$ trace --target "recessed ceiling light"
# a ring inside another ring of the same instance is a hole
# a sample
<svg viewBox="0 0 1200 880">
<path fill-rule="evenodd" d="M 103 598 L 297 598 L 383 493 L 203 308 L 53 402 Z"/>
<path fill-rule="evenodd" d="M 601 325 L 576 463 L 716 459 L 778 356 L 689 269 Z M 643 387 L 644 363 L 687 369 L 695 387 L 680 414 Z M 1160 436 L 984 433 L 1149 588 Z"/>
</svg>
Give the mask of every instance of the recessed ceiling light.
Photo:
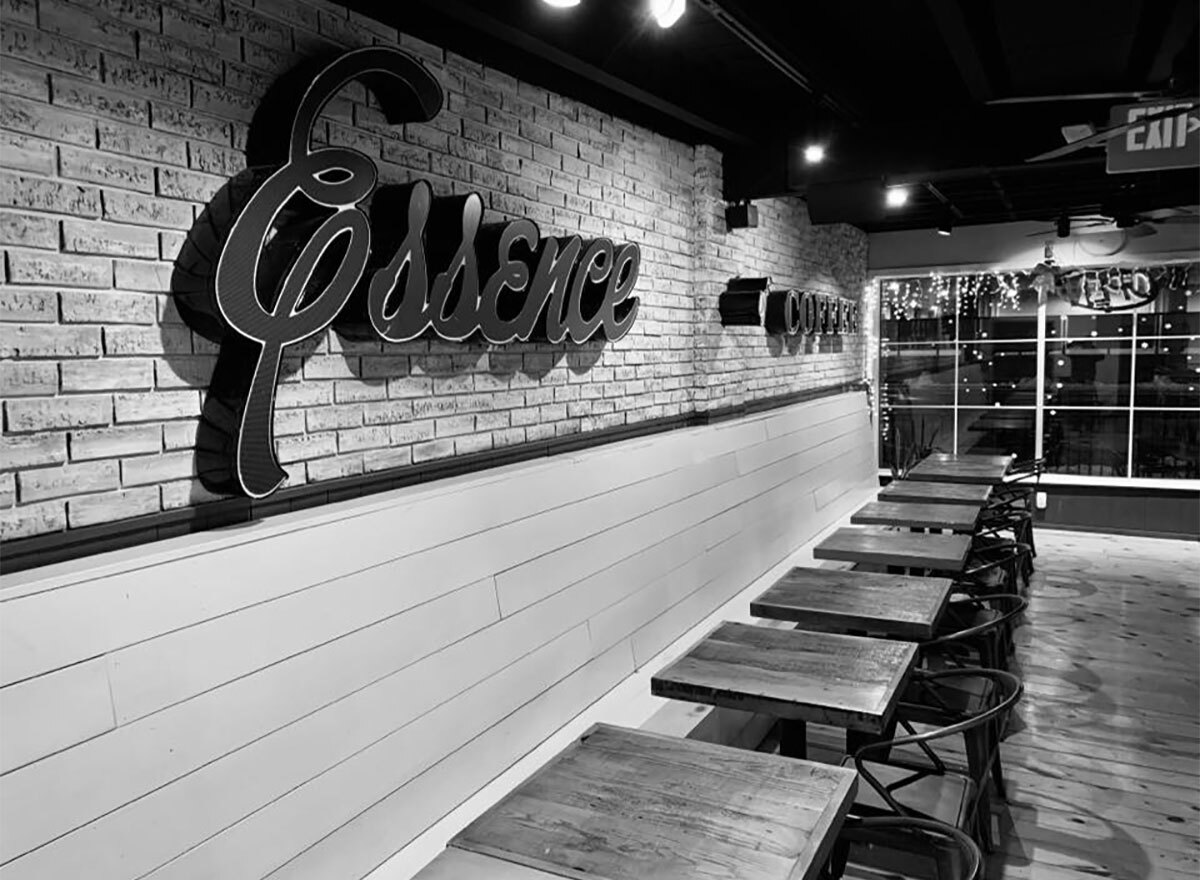
<svg viewBox="0 0 1200 880">
<path fill-rule="evenodd" d="M 888 207 L 898 208 L 903 206 L 909 201 L 909 190 L 904 187 L 889 187 L 886 191 L 885 200 Z"/>
<path fill-rule="evenodd" d="M 559 8 L 567 8 L 579 5 L 580 0 L 542 0 L 543 3 L 552 7 Z"/>
<path fill-rule="evenodd" d="M 824 146 L 820 144 L 810 144 L 804 148 L 804 158 L 806 163 L 811 164 L 817 164 L 825 160 L 826 154 Z"/>
<path fill-rule="evenodd" d="M 686 6 L 686 0 L 650 0 L 650 12 L 661 28 L 668 28 L 675 24 L 684 13 Z"/>
</svg>

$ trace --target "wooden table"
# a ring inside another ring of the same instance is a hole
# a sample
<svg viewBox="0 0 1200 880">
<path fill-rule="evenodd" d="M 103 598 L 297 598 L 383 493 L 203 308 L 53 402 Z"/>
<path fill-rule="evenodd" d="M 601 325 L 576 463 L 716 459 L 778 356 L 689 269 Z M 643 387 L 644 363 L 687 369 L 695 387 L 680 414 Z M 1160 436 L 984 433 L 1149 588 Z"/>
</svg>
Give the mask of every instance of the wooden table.
<svg viewBox="0 0 1200 880">
<path fill-rule="evenodd" d="M 550 873 L 495 857 L 472 852 L 454 847 L 448 847 L 418 873 L 412 880 L 556 880 L 560 875 Z"/>
<path fill-rule="evenodd" d="M 931 638 L 948 601 L 953 580 L 844 570 L 796 567 L 785 574 L 771 587 L 751 603 L 750 613 L 757 617 L 791 621 L 800 624 L 863 631 L 922 641 Z"/>
<path fill-rule="evenodd" d="M 875 501 L 863 506 L 850 517 L 851 524 L 861 525 L 884 525 L 926 529 L 946 530 L 973 533 L 980 511 L 972 506 L 957 504 L 940 504 L 909 502 Z"/>
<path fill-rule="evenodd" d="M 949 459 L 940 459 L 926 458 L 911 468 L 905 479 L 923 481 L 976 484 L 992 487 L 1001 482 L 1008 471 L 1011 461 L 995 462 L 971 460 L 965 458 Z"/>
<path fill-rule="evenodd" d="M 695 878 L 744 878 L 750 880 L 813 880 L 820 875 L 857 789 L 857 773 L 849 769 L 601 724 L 597 724 L 449 842 L 451 849 L 470 851 L 475 863 L 449 852 L 417 876 L 423 880 L 540 880 L 548 876 L 613 880 L 691 880 Z M 490 873 L 494 858 L 505 868 Z M 466 869 L 448 873 L 457 864 Z"/>
<path fill-rule="evenodd" d="M 990 485 L 943 482 L 930 482 L 907 480 L 897 480 L 882 488 L 877 495 L 879 500 L 886 501 L 972 505 L 979 509 L 985 504 L 991 491 Z"/>
<path fill-rule="evenodd" d="M 793 629 L 780 629 L 725 621 L 678 659 L 650 680 L 653 695 L 768 714 L 783 720 L 780 753 L 802 759 L 806 753 L 806 721 L 877 734 L 885 729 L 916 656 L 916 644 L 898 641 Z"/>
<path fill-rule="evenodd" d="M 971 536 L 899 531 L 868 527 L 842 527 L 826 538 L 812 550 L 815 558 L 888 566 L 896 566 L 958 573 L 963 569 L 971 544 Z"/>
</svg>

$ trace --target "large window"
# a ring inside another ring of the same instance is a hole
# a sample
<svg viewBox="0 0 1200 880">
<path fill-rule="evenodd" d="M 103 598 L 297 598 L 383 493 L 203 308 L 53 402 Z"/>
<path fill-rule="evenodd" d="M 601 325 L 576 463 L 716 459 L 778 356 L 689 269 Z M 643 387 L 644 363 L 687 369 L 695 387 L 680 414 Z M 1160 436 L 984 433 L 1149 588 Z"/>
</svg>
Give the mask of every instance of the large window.
<svg viewBox="0 0 1200 880">
<path fill-rule="evenodd" d="M 1081 277 L 1075 290 L 1020 274 L 944 275 L 880 280 L 881 466 L 892 465 L 909 449 L 931 447 L 935 450 L 1044 456 L 1050 473 L 1111 477 L 1200 478 L 1200 264 L 1185 264 L 1144 270 L 1158 294 L 1149 302 L 1133 308 L 1136 295 L 1116 293 L 1108 313 L 1077 291 L 1090 283 L 1093 291 L 1120 278 L 1109 270 Z"/>
</svg>

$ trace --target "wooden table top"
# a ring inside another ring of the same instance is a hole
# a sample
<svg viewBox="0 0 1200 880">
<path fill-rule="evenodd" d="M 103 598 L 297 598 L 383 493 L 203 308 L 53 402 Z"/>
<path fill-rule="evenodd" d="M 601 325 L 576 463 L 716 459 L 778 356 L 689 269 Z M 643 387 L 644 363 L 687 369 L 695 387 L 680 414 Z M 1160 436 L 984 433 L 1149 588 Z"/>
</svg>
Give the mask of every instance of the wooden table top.
<svg viewBox="0 0 1200 880">
<path fill-rule="evenodd" d="M 953 581 L 947 578 L 931 578 L 845 570 L 797 567 L 784 574 L 772 587 L 750 603 L 751 614 L 758 617 L 881 633 L 900 638 L 923 640 L 931 638 L 947 603 Z"/>
<path fill-rule="evenodd" d="M 980 509 L 986 502 L 991 490 L 990 485 L 943 482 L 931 482 L 907 480 L 897 480 L 882 488 L 877 496 L 880 501 L 891 501 L 973 505 Z"/>
<path fill-rule="evenodd" d="M 779 629 L 742 623 L 724 622 L 650 681 L 654 695 L 773 715 L 783 719 L 807 721 L 878 733 L 887 723 L 916 654 L 916 645 L 907 642 L 793 629 Z"/>
<path fill-rule="evenodd" d="M 971 545 L 971 537 L 966 535 L 935 534 L 853 526 L 839 528 L 813 549 L 814 558 L 880 565 L 888 565 L 928 569 L 957 573 L 962 570 Z"/>
<path fill-rule="evenodd" d="M 850 517 L 851 524 L 861 525 L 885 525 L 929 529 L 945 529 L 962 532 L 973 532 L 980 511 L 972 506 L 957 504 L 941 504 L 910 502 L 874 501 L 863 506 Z"/>
<path fill-rule="evenodd" d="M 558 876 L 602 880 L 682 880 L 694 878 L 744 878 L 748 880 L 815 880 L 821 872 L 856 791 L 857 774 L 850 769 L 601 724 L 595 726 L 461 832 L 449 845 Z M 533 880 L 541 873 L 509 873 L 478 876 Z M 425 880 L 449 875 L 430 874 Z"/>
<path fill-rule="evenodd" d="M 910 469 L 905 479 L 912 480 L 975 484 L 991 486 L 1001 482 L 1008 471 L 1011 461 L 1001 463 L 963 459 L 937 459 L 927 458 Z"/>
<path fill-rule="evenodd" d="M 472 852 L 451 846 L 444 850 L 415 876 L 412 880 L 555 880 L 559 875 L 554 874 L 492 856 Z"/>
</svg>

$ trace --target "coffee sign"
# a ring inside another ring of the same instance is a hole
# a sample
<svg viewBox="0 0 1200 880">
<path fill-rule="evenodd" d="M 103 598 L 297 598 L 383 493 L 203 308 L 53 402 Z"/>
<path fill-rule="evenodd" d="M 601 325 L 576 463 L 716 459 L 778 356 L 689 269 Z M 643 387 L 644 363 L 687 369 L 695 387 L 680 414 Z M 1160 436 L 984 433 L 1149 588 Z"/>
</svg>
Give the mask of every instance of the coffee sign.
<svg viewBox="0 0 1200 880">
<path fill-rule="evenodd" d="M 630 331 L 639 306 L 633 294 L 641 256 L 638 245 L 572 236 L 543 238 L 532 219 L 484 225 L 481 196 L 436 197 L 426 180 L 377 188 L 378 170 L 370 157 L 346 146 L 312 146 L 313 127 L 327 102 L 347 84 L 359 80 L 372 90 L 389 124 L 428 121 L 440 111 L 444 98 L 438 81 L 408 53 L 384 46 L 349 51 L 315 71 L 304 86 L 289 127 L 264 133 L 257 116 L 251 142 L 283 134 L 287 140 L 274 149 L 280 163 L 250 169 L 219 192 L 193 230 L 177 264 L 174 287 L 181 314 L 195 329 L 222 345 L 202 424 L 217 441 L 198 442 L 199 453 L 230 457 L 224 487 L 258 499 L 276 490 L 287 476 L 277 461 L 273 433 L 275 393 L 285 349 L 333 326 L 348 336 L 400 342 L 428 335 L 456 342 L 478 337 L 495 344 L 532 340 L 581 343 L 596 336 L 614 342 Z M 372 196 L 369 215 L 363 205 Z"/>
<path fill-rule="evenodd" d="M 838 334 L 857 331 L 859 326 L 858 303 L 841 297 L 793 289 L 770 289 L 769 278 L 732 278 L 728 283 L 727 289 L 719 298 L 718 308 L 723 326 L 763 326 L 768 335 L 790 335 Z"/>
</svg>

